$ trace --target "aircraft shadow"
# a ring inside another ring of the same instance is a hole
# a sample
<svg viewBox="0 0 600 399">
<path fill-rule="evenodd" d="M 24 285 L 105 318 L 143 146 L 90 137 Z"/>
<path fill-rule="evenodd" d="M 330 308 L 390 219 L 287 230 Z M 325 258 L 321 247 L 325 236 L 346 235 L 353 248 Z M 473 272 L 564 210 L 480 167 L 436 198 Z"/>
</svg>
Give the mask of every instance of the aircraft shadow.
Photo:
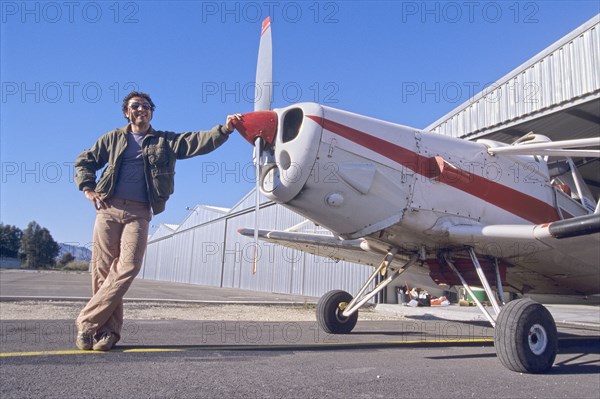
<svg viewBox="0 0 600 399">
<path fill-rule="evenodd" d="M 570 348 L 559 348 L 559 354 L 573 354 L 573 356 L 567 359 L 561 360 L 555 363 L 555 365 L 551 371 L 551 373 L 564 375 L 573 374 L 600 374 L 600 360 L 596 359 L 589 360 L 584 358 L 586 355 L 593 354 L 600 354 L 600 346 L 596 340 L 594 347 L 586 347 L 587 351 L 576 351 Z"/>
<path fill-rule="evenodd" d="M 487 327 L 492 328 L 489 322 L 485 320 L 454 320 L 445 318 L 441 318 L 430 314 L 420 315 L 404 316 L 406 319 L 424 321 L 434 321 L 450 323 L 454 323 L 467 324 L 480 327 Z"/>
<path fill-rule="evenodd" d="M 572 335 L 559 339 L 558 355 L 562 358 L 558 360 L 548 374 L 565 375 L 600 374 L 600 359 L 596 358 L 587 360 L 586 356 L 600 354 L 600 340 L 597 338 L 584 338 Z M 480 354 L 453 355 L 441 356 L 430 356 L 429 359 L 448 360 L 453 360 L 483 358 L 496 357 L 494 353 L 484 353 Z M 573 355 L 566 359 L 562 359 L 563 355 Z"/>
</svg>

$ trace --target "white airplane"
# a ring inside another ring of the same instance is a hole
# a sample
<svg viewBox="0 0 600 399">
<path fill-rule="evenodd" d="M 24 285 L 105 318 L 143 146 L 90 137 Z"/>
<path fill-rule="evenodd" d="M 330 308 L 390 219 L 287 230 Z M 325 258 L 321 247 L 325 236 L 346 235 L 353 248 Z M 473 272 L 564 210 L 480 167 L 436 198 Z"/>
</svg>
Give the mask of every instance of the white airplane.
<svg viewBox="0 0 600 399">
<path fill-rule="evenodd" d="M 256 148 L 257 185 L 265 196 L 333 232 L 333 236 L 284 231 L 241 229 L 241 234 L 315 253 L 329 247 L 332 257 L 359 263 L 378 265 L 356 296 L 337 290 L 324 295 L 317 305 L 317 321 L 329 333 L 350 333 L 356 325 L 359 308 L 406 270 L 428 273 L 436 283 L 465 287 L 494 328 L 497 355 L 503 365 L 513 371 L 539 373 L 551 369 L 557 352 L 557 332 L 554 320 L 546 308 L 527 297 L 507 302 L 503 293 L 572 295 L 582 298 L 600 295 L 600 208 L 572 161 L 572 157 L 598 157 L 600 138 L 553 142 L 539 134 L 529 134 L 510 145 L 489 140 L 468 141 L 427 132 L 312 103 L 302 103 L 271 111 L 271 92 L 255 100 L 255 112 L 245 114 L 235 127 Z M 271 29 L 268 17 L 263 23 L 257 69 L 257 86 L 271 88 Z M 471 290 L 472 285 L 483 286 L 492 305 L 493 313 L 483 306 Z M 383 278 L 373 289 L 368 289 L 379 273 Z"/>
</svg>

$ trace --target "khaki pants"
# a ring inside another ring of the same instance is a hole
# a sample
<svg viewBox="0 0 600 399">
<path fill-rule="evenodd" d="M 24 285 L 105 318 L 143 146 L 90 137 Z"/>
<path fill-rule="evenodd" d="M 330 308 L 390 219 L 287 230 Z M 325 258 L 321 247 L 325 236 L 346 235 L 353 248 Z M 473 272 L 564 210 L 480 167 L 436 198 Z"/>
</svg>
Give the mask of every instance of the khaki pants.
<svg viewBox="0 0 600 399">
<path fill-rule="evenodd" d="M 123 323 L 123 297 L 141 268 L 144 254 L 147 243 L 149 222 L 151 218 L 151 212 L 149 204 L 133 201 L 113 198 L 107 204 L 108 208 L 97 211 L 93 237 L 92 259 L 91 260 L 93 296 L 80 313 L 76 322 L 80 331 L 95 333 L 111 332 L 119 337 Z"/>
</svg>

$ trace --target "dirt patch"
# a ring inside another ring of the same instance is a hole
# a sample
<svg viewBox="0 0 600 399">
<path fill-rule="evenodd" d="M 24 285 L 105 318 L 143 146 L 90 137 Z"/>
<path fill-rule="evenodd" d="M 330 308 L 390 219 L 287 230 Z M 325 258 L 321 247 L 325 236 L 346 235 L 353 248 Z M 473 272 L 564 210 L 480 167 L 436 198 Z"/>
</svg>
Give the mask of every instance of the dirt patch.
<svg viewBox="0 0 600 399">
<path fill-rule="evenodd" d="M 149 303 L 131 302 L 124 302 L 125 319 L 130 320 L 213 320 L 236 321 L 316 321 L 315 305 L 293 306 L 214 304 L 192 304 L 147 302 Z M 75 319 L 84 305 L 84 302 L 50 301 L 7 301 L 0 303 L 0 317 L 1 321 L 12 320 L 56 320 Z M 398 320 L 400 316 L 380 313 L 371 308 L 362 308 L 360 312 L 360 320 Z"/>
</svg>

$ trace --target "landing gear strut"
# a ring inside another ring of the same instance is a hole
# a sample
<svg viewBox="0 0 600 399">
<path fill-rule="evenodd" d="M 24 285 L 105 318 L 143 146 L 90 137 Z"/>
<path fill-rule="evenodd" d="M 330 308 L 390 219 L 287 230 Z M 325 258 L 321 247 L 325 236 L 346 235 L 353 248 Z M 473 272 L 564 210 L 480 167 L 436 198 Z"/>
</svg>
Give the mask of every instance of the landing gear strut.
<svg viewBox="0 0 600 399">
<path fill-rule="evenodd" d="M 392 249 L 385 257 L 378 268 L 374 271 L 358 293 L 354 299 L 348 292 L 336 290 L 329 292 L 322 296 L 317 305 L 316 312 L 317 320 L 320 327 L 325 331 L 329 333 L 340 334 L 346 334 L 351 332 L 355 326 L 358 318 L 358 309 L 373 297 L 380 292 L 403 272 L 417 261 L 419 255 L 413 255 L 404 266 L 397 268 L 392 268 L 391 263 L 398 250 Z M 364 294 L 368 287 L 379 273 L 383 276 L 390 275 L 378 284 L 369 292 Z M 388 268 L 391 273 L 388 273 Z"/>
<path fill-rule="evenodd" d="M 551 314 L 544 306 L 528 298 L 511 301 L 502 307 L 500 307 L 472 248 L 467 248 L 485 291 L 492 304 L 495 311 L 495 315 L 490 314 L 479 301 L 452 262 L 447 253 L 445 259 L 449 266 L 459 278 L 467 291 L 471 293 L 473 299 L 495 329 L 494 342 L 498 358 L 503 365 L 512 371 L 530 373 L 542 373 L 548 371 L 553 365 L 557 352 L 557 331 L 555 323 Z M 499 275 L 497 262 L 495 262 L 497 279 L 496 286 L 502 299 L 502 287 Z"/>
<path fill-rule="evenodd" d="M 513 371 L 529 373 L 542 373 L 548 371 L 552 366 L 557 353 L 557 332 L 555 323 L 549 311 L 542 305 L 528 298 L 511 301 L 503 306 L 499 304 L 472 248 L 467 248 L 468 252 L 482 284 L 494 310 L 494 314 L 490 313 L 477 298 L 466 281 L 455 266 L 449 254 L 445 254 L 444 258 L 447 264 L 459 278 L 479 308 L 495 329 L 494 341 L 498 358 L 505 367 Z M 419 255 L 413 255 L 403 267 L 395 269 L 389 266 L 396 253 L 393 249 L 386 256 L 380 265 L 372 274 L 355 297 L 344 291 L 330 291 L 319 300 L 316 311 L 318 323 L 323 330 L 329 333 L 340 334 L 350 333 L 356 325 L 358 317 L 358 309 L 371 298 L 380 292 L 403 272 L 418 260 Z M 501 280 L 497 261 L 495 261 L 496 285 L 501 302 L 504 303 Z M 379 272 L 382 276 L 388 275 L 388 268 L 391 274 L 377 285 L 373 290 L 363 295 Z"/>
</svg>

